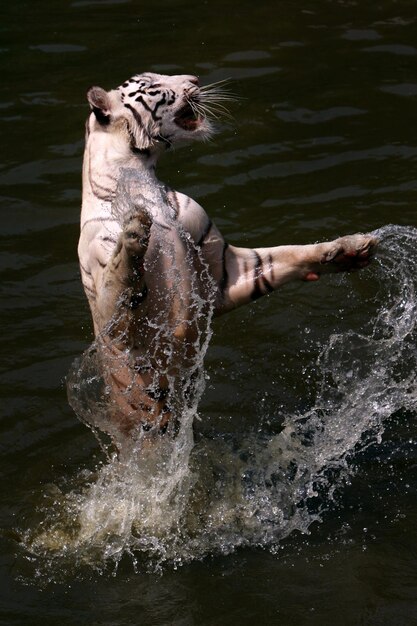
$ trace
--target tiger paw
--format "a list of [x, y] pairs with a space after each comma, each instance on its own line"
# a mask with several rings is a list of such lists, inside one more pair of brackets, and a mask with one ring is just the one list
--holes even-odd
[[364, 268], [369, 265], [373, 257], [379, 241], [371, 235], [356, 234], [340, 238], [329, 244], [330, 248], [321, 256], [320, 263], [323, 271], [337, 272], [346, 271], [352, 271]]
[[152, 223], [152, 219], [150, 215], [146, 210], [142, 210], [141, 212], [133, 214], [127, 217], [124, 224], [123, 235], [123, 243], [125, 248], [129, 255], [137, 257], [143, 257], [147, 251]]

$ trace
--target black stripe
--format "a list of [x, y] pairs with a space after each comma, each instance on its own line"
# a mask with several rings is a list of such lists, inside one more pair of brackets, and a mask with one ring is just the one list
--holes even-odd
[[126, 103], [123, 105], [131, 111], [136, 122], [145, 133], [150, 141], [153, 139], [149, 132], [146, 128], [144, 124], [140, 115], [133, 106], [128, 103]]
[[273, 264], [273, 259], [271, 254], [268, 254], [268, 262], [270, 270], [272, 281], [274, 281], [275, 276]]
[[209, 218], [207, 222], [203, 231], [196, 245], [200, 247], [202, 247], [203, 243], [206, 238], [211, 230], [213, 225], [212, 221]]
[[95, 189], [92, 187], [96, 187], [92, 184], [91, 185], [92, 180], [90, 182], [94, 196], [98, 199], [107, 202], [111, 202], [113, 198], [113, 193], [108, 194], [98, 191], [99, 188], [97, 186]]
[[226, 266], [226, 252], [229, 246], [229, 244], [225, 242], [224, 241], [222, 256], [222, 277], [220, 283], [220, 289], [223, 293], [225, 289], [226, 289], [228, 281], [228, 274]]
[[80, 264], [80, 268], [86, 275], [91, 276], [92, 276], [92, 273], [84, 267], [81, 263], [80, 261], [79, 266]]
[[167, 194], [169, 200], [171, 205], [175, 212], [176, 216], [178, 216], [180, 206], [177, 194], [174, 190], [169, 190]]
[[250, 297], [251, 297], [251, 300], [255, 300], [264, 295], [273, 291], [273, 288], [269, 282], [264, 275], [263, 265], [263, 261], [260, 255], [254, 250], [254, 255], [256, 260], [254, 270], [254, 287]]
[[259, 298], [264, 294], [261, 289], [260, 278], [262, 274], [262, 259], [256, 251], [253, 251], [256, 259], [254, 268], [253, 273], [254, 287], [250, 296], [251, 300], [255, 300]]
[[146, 103], [141, 94], [139, 94], [135, 99], [135, 101], [140, 102], [145, 109], [146, 110], [151, 113], [151, 114], [153, 118], [153, 112], [150, 106]]
[[166, 98], [165, 93], [160, 100], [156, 103], [152, 116], [154, 120], [161, 120], [162, 118], [162, 116], [157, 116], [157, 111], [159, 107], [166, 103]]
[[135, 108], [129, 103], [125, 103], [124, 106], [129, 109], [132, 113], [138, 125], [142, 128], [144, 128], [144, 125], [141, 116]]
[[96, 294], [97, 296], [96, 290], [91, 288], [88, 286], [83, 282], [84, 283], [82, 283], [87, 296], [94, 300], [96, 299]]
[[109, 236], [100, 237], [103, 242], [110, 242], [115, 244], [118, 241], [114, 238]]

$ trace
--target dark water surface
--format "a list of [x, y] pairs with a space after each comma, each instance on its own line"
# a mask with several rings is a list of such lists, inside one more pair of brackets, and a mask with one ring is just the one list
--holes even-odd
[[[1, 419], [1, 624], [233, 626], [237, 624], [324, 625], [417, 625], [417, 483], [415, 349], [417, 246], [417, 74], [416, 5], [405, 0], [374, 3], [326, 0], [311, 2], [206, 2], [110, 0], [14, 1], [1, 7], [1, 96], [2, 156], [0, 168], [2, 306]], [[276, 442], [282, 427], [301, 423], [302, 435], [327, 452], [329, 427], [338, 424], [337, 451], [323, 458], [314, 499], [294, 492], [284, 521], [289, 522], [302, 508], [305, 532], [285, 530], [255, 511], [271, 540], [260, 541], [242, 521], [242, 548], [234, 519], [233, 536], [179, 567], [166, 563], [162, 574], [149, 572], [148, 565], [125, 553], [118, 565], [65, 561], [65, 544], [60, 545], [60, 558], [52, 564], [31, 548], [29, 537], [38, 536], [65, 494], [105, 461], [93, 433], [78, 421], [66, 402], [65, 377], [73, 360], [92, 342], [91, 324], [79, 277], [76, 254], [79, 215], [84, 122], [87, 114], [85, 91], [92, 84], [113, 88], [132, 74], [143, 71], [199, 74], [203, 84], [229, 77], [240, 101], [233, 105], [234, 118], [211, 143], [189, 147], [166, 156], [159, 169], [161, 179], [199, 200], [231, 243], [252, 246], [311, 242], [394, 223], [404, 228], [384, 230], [380, 261], [359, 276], [331, 277], [318, 284], [289, 286], [261, 302], [216, 321], [207, 360], [208, 381], [197, 426], [198, 445], [218, 453], [216, 473], [228, 472], [225, 451], [241, 451], [242, 440]], [[262, 466], [260, 455], [247, 471], [257, 443], [241, 454], [247, 484]], [[298, 453], [297, 467], [311, 468], [311, 458]]]

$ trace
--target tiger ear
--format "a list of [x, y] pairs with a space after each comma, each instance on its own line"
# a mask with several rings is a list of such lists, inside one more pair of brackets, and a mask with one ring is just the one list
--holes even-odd
[[91, 108], [97, 119], [100, 124], [107, 124], [110, 122], [111, 108], [111, 103], [109, 95], [105, 90], [97, 86], [93, 86], [88, 90], [87, 94], [87, 98]]

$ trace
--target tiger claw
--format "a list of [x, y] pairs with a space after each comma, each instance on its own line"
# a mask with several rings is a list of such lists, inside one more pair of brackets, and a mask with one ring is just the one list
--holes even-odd
[[150, 235], [150, 231], [152, 224], [152, 216], [144, 209], [137, 213], [133, 214], [127, 217], [124, 224], [123, 237], [124, 246], [129, 254], [139, 257], [143, 257], [147, 251]]
[[328, 266], [328, 271], [352, 271], [363, 268], [369, 265], [374, 255], [378, 242], [376, 238], [370, 235], [355, 234], [357, 235], [346, 236], [336, 240], [332, 248], [323, 254], [319, 264]]

